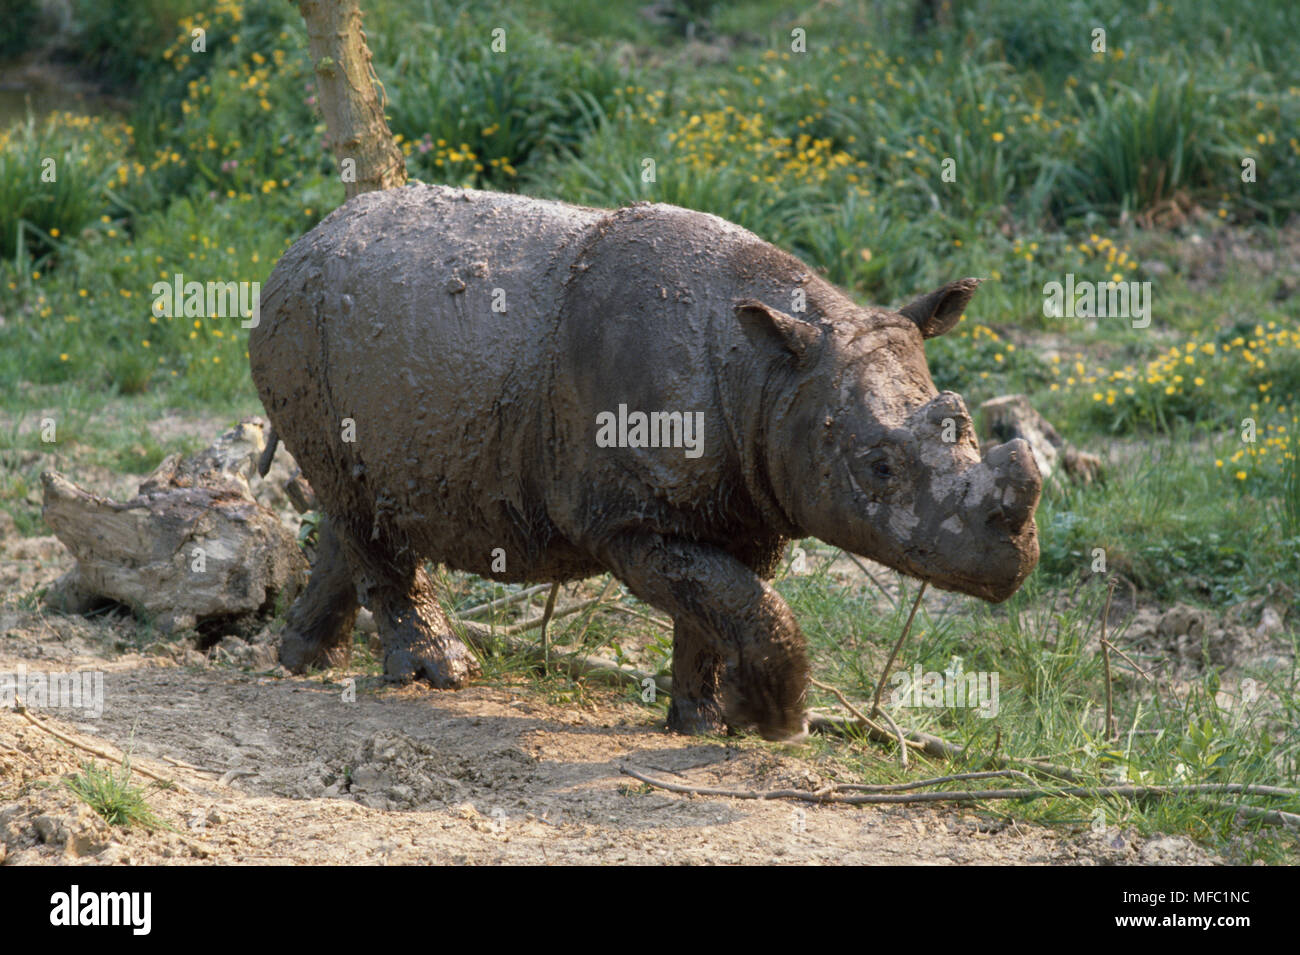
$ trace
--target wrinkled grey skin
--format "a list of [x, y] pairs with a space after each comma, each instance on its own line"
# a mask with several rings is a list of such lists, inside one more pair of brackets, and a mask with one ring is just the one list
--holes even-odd
[[[698, 733], [754, 724], [769, 739], [802, 732], [808, 672], [803, 636], [788, 607], [768, 583], [788, 540], [809, 535], [943, 587], [999, 602], [1013, 593], [1038, 561], [1034, 514], [1041, 481], [1024, 441], [997, 446], [983, 459], [961, 397], [935, 391], [922, 341], [955, 325], [978, 282], [954, 282], [899, 311], [858, 306], [793, 257], [716, 217], [661, 204], [600, 211], [510, 195], [423, 186], [362, 194], [338, 209], [285, 254], [268, 282], [249, 348], [253, 377], [272, 423], [317, 492], [327, 517], [311, 584], [290, 613], [280, 656], [293, 669], [330, 659], [347, 638], [360, 599], [376, 612], [389, 678], [458, 687], [474, 673], [475, 659], [452, 633], [419, 564], [426, 559], [503, 581], [564, 581], [610, 570], [641, 598], [671, 615], [675, 623], [672, 729]], [[689, 458], [681, 448], [598, 447], [597, 414], [629, 410], [703, 412], [703, 454]], [[355, 442], [341, 440], [346, 418], [355, 421]], [[505, 572], [492, 568], [496, 549], [504, 550]], [[806, 298], [806, 311], [795, 314], [796, 290]]]

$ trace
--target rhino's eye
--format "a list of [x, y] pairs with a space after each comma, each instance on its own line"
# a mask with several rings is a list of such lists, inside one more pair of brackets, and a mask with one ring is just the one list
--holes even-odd
[[892, 474], [887, 454], [881, 448], [874, 448], [863, 456], [864, 463], [869, 467], [872, 474], [876, 479], [887, 480]]

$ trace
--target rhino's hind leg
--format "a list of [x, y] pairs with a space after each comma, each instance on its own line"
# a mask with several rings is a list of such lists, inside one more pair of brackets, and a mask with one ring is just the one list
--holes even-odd
[[359, 607], [353, 575], [334, 524], [327, 516], [322, 516], [318, 526], [316, 556], [307, 586], [289, 610], [279, 652], [280, 662], [292, 672], [302, 672], [311, 666], [332, 666], [345, 663], [350, 656], [350, 637]]
[[371, 591], [368, 601], [375, 614], [379, 634], [383, 645], [385, 678], [390, 681], [405, 683], [421, 678], [441, 689], [460, 688], [481, 670], [476, 657], [455, 634], [445, 613], [437, 600], [432, 581], [424, 569], [417, 566], [395, 579], [386, 580]]
[[668, 714], [667, 724], [670, 731], [691, 735], [726, 732], [727, 728], [720, 697], [723, 661], [714, 648], [712, 640], [686, 620], [676, 620], [674, 624], [673, 657], [673, 692]]

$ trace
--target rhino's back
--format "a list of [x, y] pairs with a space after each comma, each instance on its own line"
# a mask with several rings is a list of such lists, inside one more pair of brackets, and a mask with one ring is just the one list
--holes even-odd
[[[498, 547], [516, 551], [543, 543], [551, 533], [529, 481], [530, 468], [543, 452], [553, 341], [570, 264], [604, 212], [517, 196], [427, 186], [359, 195], [328, 217], [283, 256], [264, 289], [261, 322], [249, 338], [252, 374], [270, 419], [331, 513], [346, 521], [365, 519], [433, 556], [450, 560], [450, 549], [472, 555], [466, 569], [486, 571], [490, 552]], [[344, 440], [348, 419], [354, 423], [354, 441]]]
[[298, 344], [328, 352], [341, 360], [329, 370], [335, 386], [350, 372], [384, 367], [390, 377], [435, 369], [454, 380], [490, 357], [504, 379], [512, 356], [525, 362], [537, 357], [538, 349], [518, 349], [555, 322], [569, 265], [579, 251], [585, 234], [605, 212], [507, 194], [416, 185], [357, 196], [330, 215], [283, 256], [263, 289], [262, 321], [249, 340], [255, 377], [276, 362], [279, 350]]

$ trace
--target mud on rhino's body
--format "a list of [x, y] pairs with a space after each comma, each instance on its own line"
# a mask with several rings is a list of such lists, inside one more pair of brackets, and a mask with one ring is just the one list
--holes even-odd
[[[328, 217], [283, 257], [263, 291], [262, 320], [250, 340], [251, 369], [267, 414], [316, 491], [327, 516], [312, 581], [289, 615], [281, 658], [296, 669], [321, 659], [348, 637], [359, 599], [376, 611], [388, 676], [457, 686], [471, 674], [475, 660], [454, 637], [419, 565], [425, 558], [505, 582], [569, 580], [608, 570], [675, 620], [672, 725], [687, 732], [753, 722], [769, 737], [799, 732], [808, 675], [802, 636], [786, 605], [766, 583], [788, 538], [811, 534], [949, 587], [997, 600], [1011, 594], [1036, 561], [1037, 474], [1024, 446], [1002, 445], [982, 461], [961, 399], [934, 391], [921, 340], [954, 324], [976, 283], [954, 283], [900, 312], [861, 308], [782, 251], [715, 217], [660, 204], [598, 211], [504, 194], [411, 186], [358, 196]], [[598, 417], [620, 409], [702, 414], [702, 447], [611, 447], [597, 441]], [[786, 315], [802, 294], [807, 312]]]

